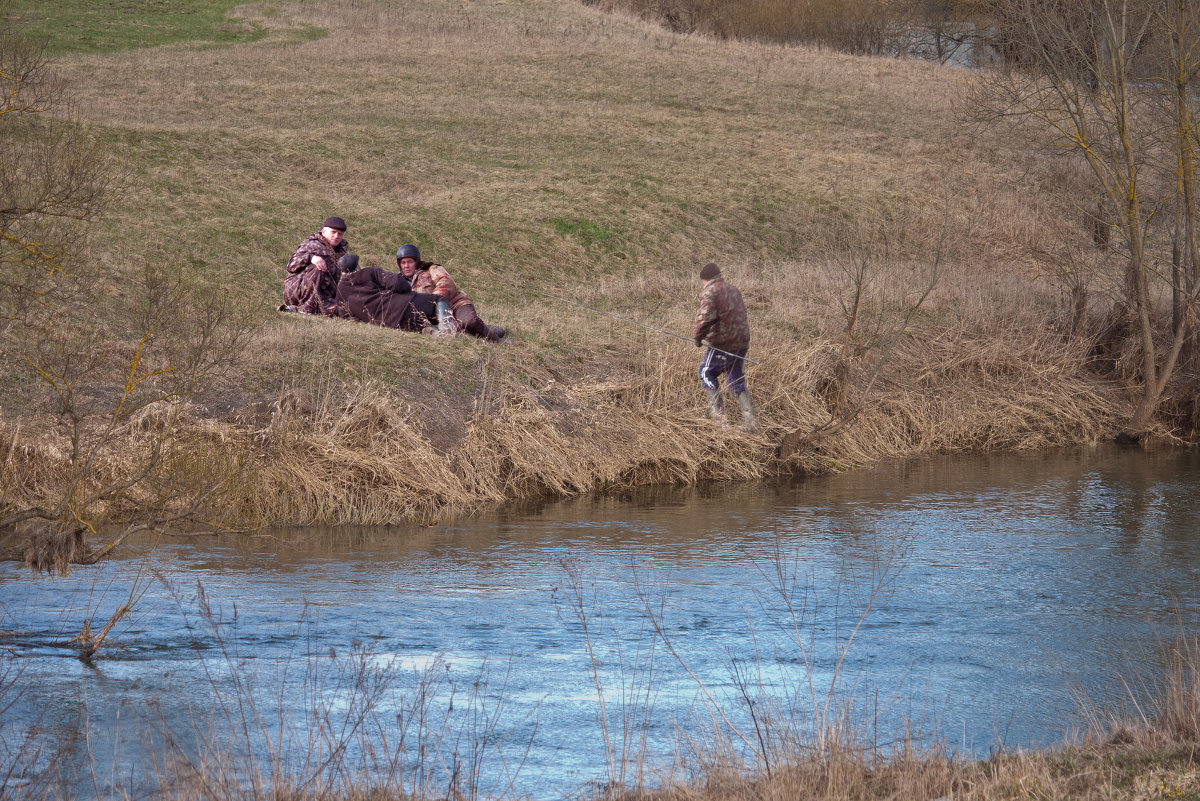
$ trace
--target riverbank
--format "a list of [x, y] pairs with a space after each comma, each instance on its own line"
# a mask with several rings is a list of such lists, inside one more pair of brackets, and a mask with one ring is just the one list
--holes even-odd
[[[646, 342], [648, 353], [637, 353], [640, 344], [615, 340], [611, 348], [627, 351], [606, 366], [614, 372], [606, 382], [547, 366], [518, 366], [503, 349], [463, 342], [456, 347], [480, 351], [475, 393], [454, 395], [439, 387], [401, 394], [385, 385], [327, 381], [319, 394], [294, 391], [216, 419], [194, 406], [172, 420], [169, 438], [157, 422], [174, 408], [149, 407], [108, 443], [99, 483], [134, 474], [157, 443], [169, 446], [168, 468], [185, 471], [204, 498], [191, 509], [192, 518], [218, 528], [255, 528], [284, 525], [367, 525], [444, 521], [495, 504], [545, 495], [569, 495], [654, 484], [757, 479], [780, 474], [817, 474], [863, 466], [883, 460], [946, 452], [1045, 448], [1109, 438], [1123, 409], [1120, 390], [1079, 371], [1073, 349], [973, 340], [963, 330], [912, 333], [895, 348], [853, 423], [781, 459], [776, 445], [791, 430], [817, 431], [832, 419], [826, 388], [834, 362], [831, 345], [762, 345], [753, 353], [763, 363], [749, 372], [764, 429], [759, 436], [710, 421], [694, 377], [695, 350]], [[50, 505], [74, 476], [68, 432], [24, 420], [6, 428], [2, 445], [9, 457], [0, 470], [9, 504]], [[136, 520], [160, 485], [131, 488], [104, 510], [111, 519]], [[355, 335], [352, 324], [302, 320], [296, 325], [327, 325]], [[371, 331], [379, 340], [395, 334]]]
[[[215, 46], [212, 32], [81, 53], [60, 42], [55, 67], [70, 87], [74, 119], [103, 145], [121, 188], [94, 221], [78, 265], [93, 303], [55, 321], [55, 334], [9, 367], [0, 433], [0, 498], [8, 515], [34, 510], [37, 531], [77, 538], [112, 523], [251, 529], [272, 525], [445, 520], [506, 500], [634, 486], [837, 471], [884, 459], [958, 450], [1024, 449], [1109, 439], [1128, 414], [1136, 364], [1105, 334], [1108, 309], [1097, 300], [1086, 331], [1075, 329], [1058, 251], [1096, 269], [1096, 281], [1120, 265], [1096, 249], [1073, 203], [1071, 172], [1052, 154], [1024, 148], [1000, 131], [968, 129], [953, 113], [970, 76], [938, 65], [706, 39], [574, 4], [392, 4], [358, 1], [336, 4], [244, 5], [230, 13], [234, 44]], [[448, 266], [488, 322], [508, 328], [511, 344], [446, 341], [338, 321], [277, 314], [284, 263], [298, 242], [332, 212], [349, 220], [348, 239], [365, 264], [389, 268], [402, 241]], [[686, 336], [693, 325], [700, 264], [715, 259], [746, 297], [754, 337], [750, 381], [764, 427], [761, 437], [710, 424], [695, 374], [698, 350], [590, 309], [613, 313]], [[1159, 426], [1163, 434], [1188, 436], [1187, 392]], [[197, 378], [179, 391], [165, 382], [186, 368]]]

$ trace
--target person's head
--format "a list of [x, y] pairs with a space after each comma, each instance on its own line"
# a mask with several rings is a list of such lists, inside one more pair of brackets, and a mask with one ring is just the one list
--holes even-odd
[[711, 262], [705, 264], [700, 273], [700, 278], [706, 282], [711, 280], [720, 276], [720, 269], [715, 263]]
[[342, 218], [332, 216], [325, 219], [321, 232], [321, 236], [334, 247], [342, 242], [347, 227], [345, 222]]
[[338, 268], [344, 273], [351, 273], [357, 270], [359, 265], [359, 259], [358, 254], [348, 253], [341, 256], [338, 261]]
[[404, 244], [397, 250], [396, 255], [397, 264], [405, 278], [411, 278], [415, 272], [420, 262], [420, 252], [416, 245], [410, 244]]

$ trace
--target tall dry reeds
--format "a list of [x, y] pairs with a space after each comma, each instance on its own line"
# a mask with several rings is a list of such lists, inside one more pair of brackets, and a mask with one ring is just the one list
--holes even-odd
[[[904, 334], [879, 370], [870, 345], [849, 361], [849, 396], [863, 408], [849, 426], [782, 461], [775, 457], [775, 445], [786, 432], [817, 429], [835, 416], [825, 393], [840, 345], [820, 337], [808, 344], [769, 340], [753, 347], [749, 380], [764, 428], [758, 437], [709, 422], [695, 375], [698, 351], [664, 341], [643, 340], [634, 329], [613, 332], [620, 369], [604, 380], [528, 365], [519, 373], [507, 362], [501, 375], [483, 375], [484, 389], [461, 426], [448, 422], [437, 398], [421, 400], [378, 384], [327, 381], [315, 395], [298, 387], [284, 393], [259, 418], [215, 420], [196, 413], [178, 415], [171, 451], [156, 482], [126, 494], [105, 513], [109, 522], [136, 518], [141, 495], [173, 479], [219, 488], [196, 520], [223, 527], [246, 528], [292, 524], [378, 524], [431, 521], [471, 514], [485, 505], [543, 495], [567, 495], [639, 485], [753, 479], [784, 472], [819, 473], [882, 460], [938, 452], [1049, 447], [1102, 439], [1112, 428], [1124, 400], [1117, 389], [1080, 370], [1087, 345], [1052, 334], [1016, 337], [943, 323]], [[68, 451], [52, 429], [5, 424], [0, 482], [6, 502], [32, 504], [54, 495], [70, 477]], [[152, 431], [132, 425], [113, 440], [123, 448], [110, 453], [103, 479], [116, 482], [142, 462]]]

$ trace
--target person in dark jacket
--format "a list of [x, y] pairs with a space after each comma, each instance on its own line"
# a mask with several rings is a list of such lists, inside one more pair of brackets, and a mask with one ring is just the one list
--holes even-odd
[[757, 434], [759, 427], [754, 407], [744, 376], [744, 364], [750, 344], [750, 331], [744, 302], [739, 289], [723, 280], [719, 267], [714, 263], [707, 263], [699, 273], [703, 283], [693, 339], [697, 347], [708, 346], [699, 369], [700, 380], [708, 395], [711, 417], [718, 422], [727, 423], [722, 396], [718, 380], [723, 373], [726, 378], [726, 387], [733, 394], [742, 410], [744, 431]]
[[335, 316], [335, 295], [340, 275], [337, 265], [338, 259], [349, 251], [349, 244], [344, 237], [347, 226], [341, 217], [330, 217], [325, 219], [320, 231], [310, 235], [298, 246], [286, 267], [287, 273], [283, 287], [285, 310], [330, 316]]
[[436, 325], [438, 296], [426, 293], [412, 292], [410, 282], [402, 275], [374, 267], [358, 268], [358, 255], [347, 254], [340, 257], [338, 266], [341, 276], [336, 293], [336, 310], [341, 317], [406, 331], [433, 333]]

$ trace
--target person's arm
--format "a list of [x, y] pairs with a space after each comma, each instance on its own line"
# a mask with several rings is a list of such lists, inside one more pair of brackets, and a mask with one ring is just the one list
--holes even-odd
[[307, 248], [305, 243], [298, 247], [289, 261], [287, 265], [286, 269], [289, 274], [296, 274], [304, 271], [310, 262], [311, 253]]
[[325, 259], [318, 254], [311, 241], [306, 241], [298, 247], [287, 266], [287, 273], [292, 274], [303, 272], [311, 264], [323, 272], [329, 269]]
[[412, 287], [409, 281], [401, 273], [379, 270], [378, 277], [381, 284], [386, 288], [396, 293], [407, 293], [412, 291]]
[[438, 264], [434, 264], [429, 267], [429, 273], [434, 283], [434, 287], [433, 292], [442, 297], [451, 300], [458, 295], [459, 289], [444, 267]]
[[693, 338], [698, 346], [702, 344], [704, 338], [717, 322], [718, 316], [718, 311], [714, 292], [709, 292], [707, 286], [701, 294], [701, 302], [699, 311], [697, 315], [695, 330]]

